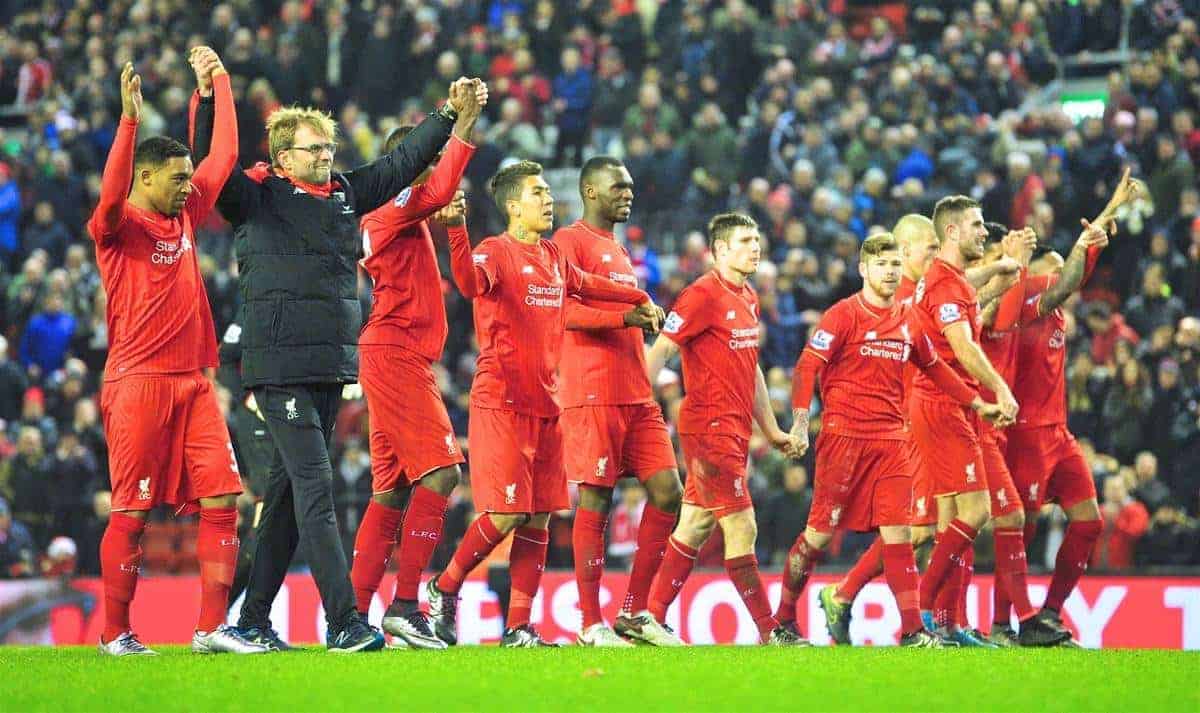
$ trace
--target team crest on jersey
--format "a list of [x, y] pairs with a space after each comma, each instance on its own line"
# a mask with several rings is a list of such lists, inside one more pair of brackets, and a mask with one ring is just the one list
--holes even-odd
[[1008, 507], [1007, 493], [1002, 489], [996, 491], [995, 496], [997, 502], [1002, 509]]
[[515, 504], [516, 500], [516, 490], [517, 484], [513, 483], [505, 486], [505, 504], [510, 505]]
[[1038, 502], [1038, 497], [1039, 483], [1034, 483], [1030, 485], [1029, 490], [1030, 502]]
[[833, 334], [819, 328], [810, 339], [810, 343], [813, 348], [822, 351], [827, 351], [831, 348], [834, 338]]
[[918, 516], [923, 517], [927, 516], [927, 510], [926, 497], [923, 496], [916, 499], [916, 507]]
[[830, 517], [830, 525], [836, 527], [838, 524], [842, 511], [842, 507], [836, 507], [831, 510]]
[[448, 455], [455, 455], [457, 448], [456, 442], [453, 434], [452, 433], [445, 436], [445, 444], [447, 448]]
[[399, 193], [394, 200], [394, 206], [402, 208], [406, 206], [412, 195], [413, 190], [412, 186], [408, 186]]
[[734, 496], [739, 498], [744, 497], [744, 491], [743, 478], [739, 477], [734, 479], [733, 484]]
[[138, 495], [138, 500], [151, 500], [150, 483], [150, 477], [146, 477], [138, 480], [138, 486], [139, 490]]
[[949, 324], [957, 321], [961, 319], [961, 312], [957, 304], [947, 303], [939, 306], [939, 319], [944, 324]]
[[965, 474], [966, 472], [966, 482], [971, 483], [977, 482], [975, 463], [970, 463], [966, 465]]
[[599, 479], [603, 479], [606, 473], [608, 458], [607, 456], [602, 456], [597, 460], [596, 477]]
[[683, 325], [685, 320], [681, 315], [674, 311], [671, 311], [667, 317], [664, 323], [662, 331], [668, 333], [677, 333]]

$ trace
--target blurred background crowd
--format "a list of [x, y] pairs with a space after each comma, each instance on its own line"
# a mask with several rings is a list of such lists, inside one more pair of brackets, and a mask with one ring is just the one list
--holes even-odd
[[[142, 134], [185, 138], [193, 77], [184, 60], [189, 46], [214, 46], [233, 77], [244, 167], [267, 157], [263, 119], [277, 107], [295, 102], [329, 108], [341, 124], [338, 163], [344, 168], [375, 157], [389, 129], [432, 110], [458, 75], [484, 77], [492, 91], [466, 180], [474, 239], [503, 229], [482, 187], [503, 162], [519, 156], [547, 164], [562, 226], [580, 215], [574, 188], [581, 159], [600, 152], [622, 157], [637, 182], [633, 219], [620, 230], [648, 289], [664, 307], [708, 265], [703, 225], [718, 210], [741, 209], [760, 222], [768, 256], [755, 280], [766, 328], [761, 358], [781, 423], [789, 424], [790, 369], [821, 310], [858, 289], [856, 249], [866, 235], [953, 192], [981, 199], [987, 219], [1036, 229], [1039, 238], [1066, 254], [1082, 218], [1098, 213], [1125, 165], [1148, 189], [1119, 215], [1119, 231], [1082, 294], [1067, 304], [1069, 423], [1089, 454], [1106, 523], [1092, 570], [1135, 571], [1200, 564], [1200, 197], [1195, 170], [1200, 157], [1200, 3], [1195, 0], [921, 0], [899, 3], [835, 0], [234, 0], [217, 4], [174, 0], [7, 0], [0, 10], [0, 578], [58, 571], [98, 572], [97, 547], [108, 513], [106, 447], [97, 412], [99, 380], [106, 354], [105, 300], [84, 224], [98, 195], [99, 175], [119, 117], [118, 67], [133, 60], [144, 81]], [[807, 520], [812, 462], [787, 463], [760, 441], [752, 444], [752, 481], [760, 527], [759, 560], [777, 564]], [[348, 550], [370, 491], [365, 404], [352, 386], [338, 425], [334, 487]], [[469, 304], [444, 281], [452, 334], [438, 375], [464, 449], [467, 400], [475, 354]], [[229, 229], [215, 214], [197, 238], [219, 337], [237, 317], [237, 274]], [[165, 518], [146, 534], [146, 571], [189, 571], [194, 523]], [[610, 566], [621, 567], [632, 552], [643, 495], [633, 482], [620, 489], [609, 537]], [[222, 397], [246, 472], [255, 467], [255, 429], [232, 369], [222, 369]], [[1050, 506], [1029, 557], [1034, 569], [1052, 562], [1063, 523]], [[467, 483], [453, 498], [442, 563], [472, 516]], [[553, 521], [550, 565], [570, 565], [570, 512]], [[657, 392], [671, 422], [683, 393], [677, 376], [669, 372]], [[852, 534], [836, 541], [831, 560], [848, 562], [865, 544]], [[370, 284], [362, 277], [363, 309], [370, 307]], [[706, 550], [719, 563], [719, 535]], [[1073, 102], [1070, 89], [1090, 88]]]

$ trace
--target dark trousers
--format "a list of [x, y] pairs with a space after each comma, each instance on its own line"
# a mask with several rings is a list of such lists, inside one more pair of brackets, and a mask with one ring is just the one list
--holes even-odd
[[342, 384], [307, 384], [288, 386], [264, 386], [252, 390], [275, 444], [245, 597], [238, 625], [246, 628], [268, 624], [271, 606], [282, 584], [299, 542], [303, 539], [312, 573], [324, 607], [329, 632], [338, 632], [355, 613], [355, 598], [335, 516], [330, 455], [334, 425], [341, 401]]

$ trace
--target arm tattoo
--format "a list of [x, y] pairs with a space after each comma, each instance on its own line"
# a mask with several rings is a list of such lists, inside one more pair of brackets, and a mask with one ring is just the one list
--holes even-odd
[[1058, 278], [1041, 296], [1038, 307], [1039, 317], [1050, 313], [1060, 305], [1081, 285], [1085, 271], [1088, 249], [1077, 246], [1070, 253]]

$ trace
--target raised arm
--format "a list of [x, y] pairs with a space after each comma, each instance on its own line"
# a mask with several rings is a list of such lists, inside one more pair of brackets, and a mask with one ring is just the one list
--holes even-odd
[[1057, 280], [1042, 293], [1038, 303], [1038, 316], [1043, 316], [1052, 312], [1085, 283], [1094, 268], [1100, 253], [1108, 242], [1108, 236], [1101, 224], [1082, 220], [1084, 228], [1064, 263], [1063, 269]]
[[[193, 161], [199, 166], [207, 162], [213, 143], [221, 138], [215, 136], [217, 119], [217, 98], [214, 94], [213, 70], [221, 63], [212, 52], [216, 65], [201, 60], [205, 55], [194, 53], [204, 48], [195, 48], [189, 59], [197, 78], [197, 91], [193, 93], [189, 105], [189, 138]], [[245, 221], [254, 210], [259, 194], [258, 184], [237, 168], [237, 154], [238, 144], [235, 103], [230, 89], [228, 95], [229, 123], [221, 127], [222, 136], [233, 136], [227, 150], [233, 151], [233, 159], [220, 184], [211, 193], [215, 193], [214, 203], [210, 204], [205, 214], [215, 205], [224, 218], [235, 225]], [[226, 159], [218, 159], [218, 165], [224, 165]], [[229, 84], [226, 74], [224, 84]]]
[[198, 165], [192, 179], [196, 189], [195, 206], [189, 206], [193, 221], [201, 222], [212, 209], [224, 185], [236, 167], [238, 155], [238, 130], [230, 78], [216, 53], [207, 47], [197, 47], [192, 52], [192, 60], [198, 74], [202, 72], [207, 73], [212, 86], [215, 107], [211, 151], [202, 158], [197, 158]]
[[965, 276], [968, 283], [977, 290], [983, 288], [997, 276], [1014, 274], [1019, 271], [1020, 266], [1015, 260], [1005, 257], [985, 265], [969, 268], [965, 272]]
[[[487, 87], [482, 81], [464, 79], [457, 80], [451, 88], [451, 100], [442, 110], [432, 113], [406, 137], [393, 152], [345, 174], [346, 179], [354, 189], [356, 213], [364, 215], [382, 205], [415, 180], [436, 157], [449, 138], [459, 114], [470, 100], [482, 106], [487, 102]], [[458, 87], [470, 87], [464, 91]]]
[[450, 203], [436, 213], [432, 218], [447, 228], [450, 250], [452, 279], [462, 295], [468, 299], [472, 299], [487, 293], [494, 284], [493, 276], [486, 267], [487, 254], [483, 253], [478, 256], [473, 254], [465, 222], [466, 203], [464, 194], [460, 191]]
[[131, 63], [126, 63], [120, 74], [122, 112], [116, 135], [105, 164], [98, 203], [88, 225], [89, 233], [99, 244], [114, 234], [124, 220], [125, 206], [133, 176], [133, 159], [142, 102], [140, 75], [135, 74]]

